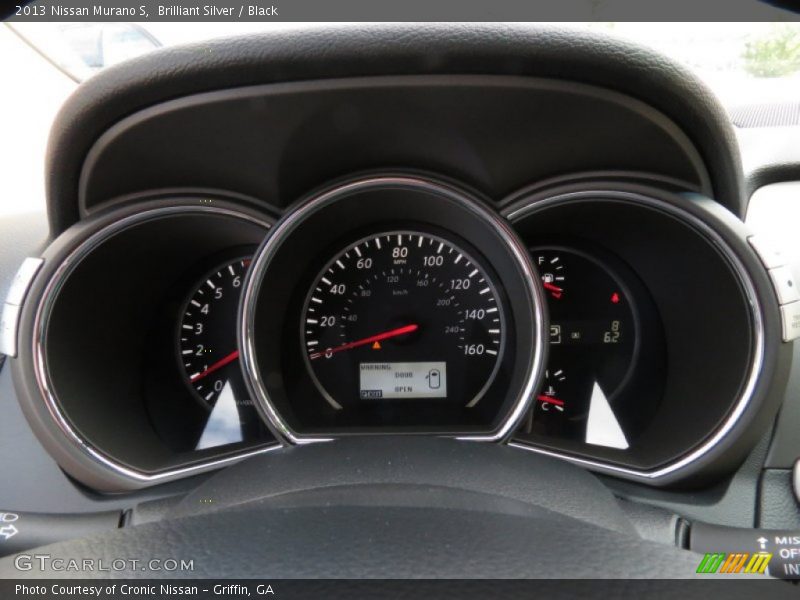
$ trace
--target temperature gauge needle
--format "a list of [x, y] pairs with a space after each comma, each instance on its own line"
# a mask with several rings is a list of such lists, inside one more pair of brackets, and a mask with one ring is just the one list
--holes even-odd
[[559, 406], [564, 406], [565, 402], [556, 398], [545, 395], [538, 395], [537, 400], [543, 403], [548, 403], [553, 404]]
[[193, 383], [201, 379], [234, 361], [238, 359], [240, 351], [236, 350], [208, 367], [203, 371], [191, 377], [190, 380]]
[[370, 344], [403, 335], [418, 330], [418, 324], [411, 324], [398, 328], [394, 329], [352, 342], [347, 343], [337, 347], [320, 352], [316, 352], [309, 355], [309, 358], [313, 360], [326, 355], [330, 355], [365, 345]]

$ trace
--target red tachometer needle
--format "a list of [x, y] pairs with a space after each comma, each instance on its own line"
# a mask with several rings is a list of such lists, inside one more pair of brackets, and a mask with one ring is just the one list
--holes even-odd
[[348, 350], [368, 344], [374, 343], [416, 331], [418, 328], [418, 324], [411, 324], [365, 338], [344, 344], [335, 348], [329, 349], [308, 355], [311, 360], [321, 357]]
[[193, 383], [205, 377], [213, 372], [238, 359], [240, 351], [236, 350], [208, 367], [203, 371], [191, 377], [190, 380]]
[[548, 403], [560, 406], [564, 406], [565, 402], [561, 400], [545, 395], [538, 395], [537, 400], [544, 403]]

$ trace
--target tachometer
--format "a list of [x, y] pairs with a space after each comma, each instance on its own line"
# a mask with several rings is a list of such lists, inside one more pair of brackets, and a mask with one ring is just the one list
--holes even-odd
[[351, 245], [331, 258], [314, 280], [303, 310], [301, 340], [307, 366], [320, 392], [332, 407], [340, 410], [357, 403], [390, 403], [451, 401], [470, 409], [478, 403], [495, 376], [504, 346], [504, 316], [495, 285], [485, 269], [472, 257], [453, 243], [435, 235], [413, 231], [390, 231], [370, 236]]
[[197, 412], [185, 407], [181, 422], [182, 436], [192, 440], [192, 447], [197, 450], [257, 439], [269, 439], [270, 435], [258, 415], [243, 378], [236, 335], [236, 322], [240, 297], [246, 272], [250, 264], [250, 257], [239, 257], [222, 261], [197, 279], [187, 299], [183, 301], [178, 328], [177, 352], [183, 381], [202, 408]]
[[245, 273], [250, 262], [249, 258], [239, 258], [222, 265], [206, 275], [192, 293], [183, 310], [179, 334], [179, 349], [181, 362], [187, 382], [200, 400], [212, 407], [226, 387], [235, 386], [239, 395], [244, 395], [241, 373], [238, 363], [239, 353], [237, 348], [235, 319]]

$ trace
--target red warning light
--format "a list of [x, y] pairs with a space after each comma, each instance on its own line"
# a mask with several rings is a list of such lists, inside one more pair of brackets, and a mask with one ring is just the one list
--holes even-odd
[[618, 304], [620, 301], [620, 295], [616, 292], [614, 292], [611, 296], [611, 302], [614, 304]]

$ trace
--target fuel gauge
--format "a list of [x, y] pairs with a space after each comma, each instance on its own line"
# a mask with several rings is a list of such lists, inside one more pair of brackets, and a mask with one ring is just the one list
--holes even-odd
[[562, 259], [560, 253], [548, 252], [537, 252], [533, 257], [540, 274], [544, 288], [550, 297], [555, 300], [560, 300], [565, 294], [566, 274], [565, 263]]

